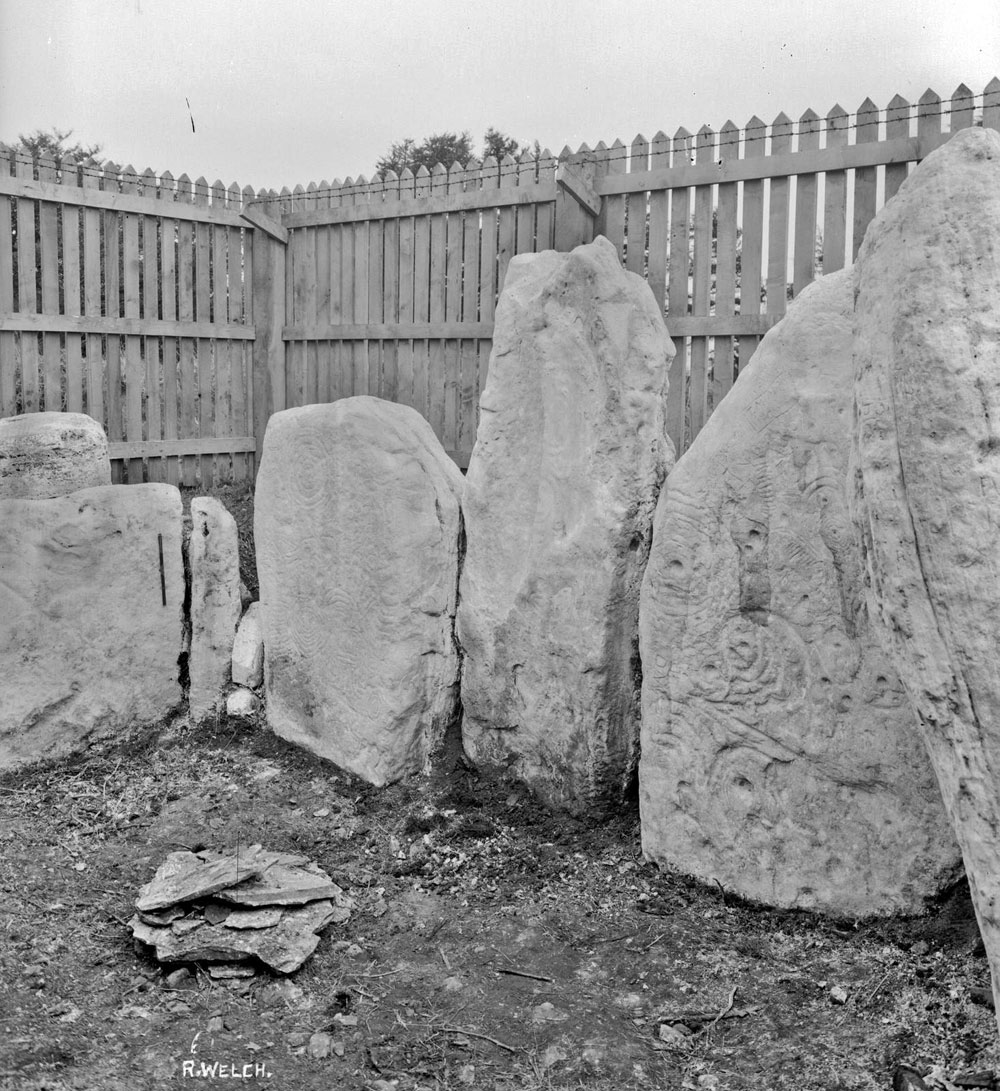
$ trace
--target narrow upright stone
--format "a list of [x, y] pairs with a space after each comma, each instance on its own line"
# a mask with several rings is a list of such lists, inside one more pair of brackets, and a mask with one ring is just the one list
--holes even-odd
[[424, 769], [456, 715], [458, 662], [453, 633], [459, 559], [461, 475], [428, 424], [414, 409], [367, 396], [279, 412], [269, 420], [255, 495], [255, 535], [265, 656], [265, 688], [268, 724], [276, 732], [378, 785]]
[[211, 497], [198, 497], [191, 501], [192, 530], [189, 545], [189, 559], [191, 575], [191, 641], [189, 659], [189, 706], [191, 717], [197, 722], [221, 706], [230, 677], [233, 646], [241, 609], [237, 526], [234, 518], [219, 500]]
[[101, 425], [89, 416], [79, 413], [43, 412], [0, 419], [0, 499], [39, 499], [62, 496], [80, 489], [112, 484], [107, 436]]
[[996, 568], [1000, 554], [1000, 134], [985, 128], [962, 130], [920, 164], [869, 228], [856, 265], [855, 444], [853, 514], [861, 535], [867, 574], [866, 596], [881, 639], [901, 675], [962, 849], [973, 899], [992, 971], [998, 1013], [1000, 1009], [1000, 585]]
[[509, 767], [553, 804], [583, 811], [619, 803], [634, 779], [637, 758], [639, 713], [637, 626], [639, 584], [648, 553], [655, 498], [674, 454], [664, 426], [667, 368], [674, 351], [652, 292], [641, 278], [622, 269], [612, 244], [601, 238], [566, 255], [551, 251], [513, 258], [498, 308], [488, 380], [480, 402], [481, 419], [462, 498], [468, 547], [461, 583], [458, 632], [463, 652], [463, 742], [474, 760]]
[[822, 278], [801, 293], [667, 478], [659, 502], [640, 608], [643, 718], [640, 800], [644, 852], [648, 857], [749, 898], [780, 906], [818, 909], [844, 918], [922, 910], [923, 899], [953, 879], [960, 857], [898, 676], [875, 638], [862, 600], [860, 555], [847, 510], [847, 471], [851, 432], [853, 286], [849, 269]]

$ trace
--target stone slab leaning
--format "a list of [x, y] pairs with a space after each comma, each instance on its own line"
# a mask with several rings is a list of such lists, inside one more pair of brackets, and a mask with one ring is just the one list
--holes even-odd
[[822, 278], [800, 294], [667, 478], [659, 501], [640, 607], [643, 721], [639, 795], [645, 855], [741, 895], [773, 905], [817, 909], [843, 918], [923, 909], [923, 900], [953, 879], [961, 859], [898, 675], [875, 637], [861, 598], [861, 556], [846, 507], [851, 436], [853, 302], [851, 272], [846, 270]]
[[107, 437], [101, 425], [88, 415], [77, 413], [43, 412], [0, 419], [0, 499], [39, 499], [65, 495], [80, 489], [111, 484], [111, 472]]
[[458, 582], [461, 475], [426, 421], [412, 408], [364, 396], [275, 413], [268, 422], [256, 488], [254, 524], [264, 645], [264, 681], [268, 722], [274, 731], [378, 785], [424, 769], [457, 714], [458, 660], [453, 631]]
[[507, 767], [554, 805], [587, 811], [618, 805], [634, 780], [638, 751], [639, 699], [637, 645], [638, 596], [657, 494], [674, 454], [664, 426], [667, 369], [674, 350], [652, 293], [642, 278], [623, 270], [613, 245], [602, 237], [565, 255], [551, 251], [513, 258], [499, 303], [487, 382], [481, 398], [479, 427], [462, 497], [467, 541], [456, 630], [463, 650], [463, 742], [473, 760]]
[[921, 163], [870, 227], [856, 263], [855, 434], [852, 511], [863, 542], [869, 608], [906, 689], [964, 855], [972, 896], [993, 974], [994, 995], [1000, 1000], [1000, 587], [996, 562], [1000, 554], [1000, 133], [976, 128], [962, 131]]
[[90, 739], [111, 735], [142, 723], [152, 723], [171, 713], [182, 701], [178, 661], [182, 649], [185, 584], [181, 549], [182, 508], [179, 490], [166, 484], [90, 488], [51, 500], [0, 500], [0, 769], [81, 749]]

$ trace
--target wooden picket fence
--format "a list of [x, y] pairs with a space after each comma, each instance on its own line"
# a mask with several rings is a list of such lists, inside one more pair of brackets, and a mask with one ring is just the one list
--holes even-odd
[[781, 112], [769, 126], [754, 116], [747, 124], [612, 143], [461, 166], [263, 191], [92, 164], [33, 162], [0, 152], [0, 275], [0, 416], [53, 408], [87, 412], [103, 423], [111, 440], [115, 480], [162, 480], [189, 485], [251, 480], [269, 415], [287, 407], [367, 393], [414, 406], [426, 417], [453, 458], [464, 467], [471, 453], [492, 340], [494, 312], [510, 258], [516, 253], [572, 247], [602, 233], [615, 244], [627, 268], [645, 277], [662, 308], [677, 351], [670, 374], [669, 431], [679, 452], [685, 450], [793, 297], [817, 276], [852, 262], [871, 219], [918, 161], [960, 129], [976, 124], [1000, 129], [1000, 80], [993, 79], [979, 96], [961, 84], [947, 101], [928, 90], [915, 106], [896, 96], [883, 111], [866, 99], [852, 116], [837, 105], [822, 118], [809, 109], [795, 123]]

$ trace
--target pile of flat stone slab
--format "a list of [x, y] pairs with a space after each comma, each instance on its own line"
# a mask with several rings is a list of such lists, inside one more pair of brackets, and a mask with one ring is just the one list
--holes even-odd
[[296, 971], [316, 949], [322, 929], [332, 922], [346, 923], [354, 903], [320, 867], [303, 856], [264, 850], [259, 844], [232, 851], [171, 852], [151, 880], [140, 891], [135, 904], [137, 911], [129, 923], [136, 941], [153, 948], [160, 963], [208, 963], [212, 977], [250, 975], [258, 963], [284, 975]]

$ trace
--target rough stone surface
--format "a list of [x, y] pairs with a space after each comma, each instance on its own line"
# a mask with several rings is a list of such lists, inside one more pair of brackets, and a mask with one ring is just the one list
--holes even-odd
[[265, 688], [268, 722], [274, 731], [378, 785], [423, 769], [456, 715], [458, 663], [453, 634], [459, 559], [461, 475], [424, 419], [411, 408], [366, 396], [279, 412], [269, 419], [255, 495], [255, 536], [265, 650]]
[[189, 548], [191, 587], [190, 619], [191, 639], [189, 662], [189, 709], [193, 720], [199, 720], [215, 711], [221, 704], [229, 682], [235, 636], [241, 613], [238, 532], [235, 520], [219, 500], [209, 497], [196, 497], [191, 502], [192, 527]]
[[247, 609], [239, 623], [232, 651], [231, 671], [233, 683], [251, 689], [257, 689], [262, 683], [264, 650], [259, 603], [252, 603]]
[[101, 425], [88, 415], [76, 413], [43, 412], [0, 419], [0, 499], [37, 499], [57, 497], [86, 488], [112, 484], [107, 438]]
[[856, 423], [853, 514], [860, 531], [869, 582], [865, 585], [869, 608], [906, 688], [963, 852], [973, 900], [989, 958], [1000, 1012], [1000, 653], [1000, 396], [1000, 134], [976, 127], [959, 133], [922, 163], [870, 227], [856, 264]]
[[457, 629], [463, 651], [463, 742], [475, 761], [506, 765], [553, 804], [583, 811], [618, 804], [634, 777], [638, 743], [637, 626], [638, 596], [657, 493], [674, 455], [664, 422], [667, 369], [674, 351], [651, 291], [641, 278], [622, 270], [612, 244], [601, 238], [566, 255], [552, 251], [513, 258], [498, 309], [487, 384], [481, 399], [481, 421], [462, 496], [467, 538]]
[[226, 711], [228, 716], [240, 719], [248, 719], [258, 712], [259, 702], [257, 695], [251, 690], [241, 687], [237, 687], [228, 696], [226, 702]]
[[668, 477], [660, 496], [640, 606], [643, 728], [639, 794], [645, 855], [749, 898], [775, 905], [811, 908], [846, 917], [922, 909], [924, 898], [952, 879], [961, 860], [898, 676], [876, 640], [861, 598], [861, 558], [846, 507], [852, 407], [852, 287], [850, 270], [824, 277], [799, 296]]
[[[172, 485], [154, 484], [86, 489], [58, 499], [0, 501], [0, 768], [80, 749], [90, 739], [161, 719], [182, 701], [178, 664], [182, 643], [184, 579], [181, 545], [182, 517], [180, 493]], [[162, 541], [163, 568], [161, 573], [159, 537]]]

